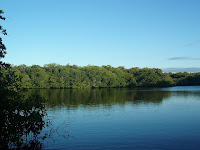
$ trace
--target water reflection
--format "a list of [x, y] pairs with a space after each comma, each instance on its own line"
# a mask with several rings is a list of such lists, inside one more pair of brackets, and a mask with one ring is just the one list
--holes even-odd
[[182, 87], [172, 90], [174, 88], [139, 88], [131, 89], [125, 88], [117, 89], [87, 89], [81, 90], [73, 89], [30, 90], [26, 93], [27, 97], [36, 93], [48, 100], [46, 103], [48, 115], [53, 121], [53, 125], [52, 129], [56, 132], [52, 133], [53, 140], [49, 140], [48, 144], [44, 142], [44, 146], [51, 149], [78, 149], [82, 148], [89, 149], [107, 149], [111, 148], [116, 149], [180, 149], [180, 145], [176, 143], [185, 144], [185, 149], [192, 149], [191, 145], [196, 148], [199, 142], [199, 106], [200, 86], [190, 90], [190, 88], [187, 90]]
[[81, 105], [82, 106], [88, 107], [91, 105], [105, 105], [110, 106], [114, 104], [124, 105], [128, 102], [135, 105], [144, 104], [158, 104], [162, 103], [163, 99], [166, 99], [170, 97], [172, 93], [172, 91], [164, 91], [152, 90], [138, 89], [117, 88], [115, 89], [84, 89], [80, 90], [76, 89], [60, 89], [38, 90], [29, 90], [28, 95], [30, 95], [36, 93], [40, 93], [41, 96], [46, 98], [47, 100], [48, 98], [48, 105], [52, 107], [62, 106], [64, 105], [67, 107], [77, 107]]

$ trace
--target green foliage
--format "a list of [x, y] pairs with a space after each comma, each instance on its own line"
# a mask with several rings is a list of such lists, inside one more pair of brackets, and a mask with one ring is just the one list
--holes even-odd
[[[64, 66], [56, 64], [49, 64], [42, 67], [37, 65], [29, 66], [24, 65], [16, 66], [10, 68], [6, 70], [4, 69], [1, 70], [1, 74], [5, 74], [9, 75], [14, 74], [16, 79], [11, 83], [16, 84], [10, 86], [17, 86], [21, 88], [71, 88], [75, 89], [86, 88], [104, 88], [109, 87], [107, 88], [128, 87], [166, 87], [178, 85], [200, 85], [200, 75], [197, 73], [163, 73], [161, 69], [153, 68], [133, 68], [127, 69], [123, 67], [118, 67], [116, 68], [109, 65], [100, 67], [96, 66], [91, 66], [79, 67], [75, 65], [68, 65]], [[5, 82], [3, 78], [2, 81]]]
[[177, 73], [170, 76], [175, 77], [175, 79], [177, 83], [177, 85], [183, 86], [184, 85], [200, 85], [200, 73], [189, 73], [183, 72], [185, 73]]
[[[21, 85], [20, 79], [21, 77], [20, 71], [10, 67], [6, 68], [5, 66], [0, 68], [0, 125], [0, 149], [9, 149], [14, 146], [20, 149], [42, 149], [42, 144], [37, 140], [37, 136], [45, 125], [46, 121], [44, 121], [44, 117], [46, 114], [44, 103], [45, 100], [39, 96], [35, 95], [27, 98], [22, 94], [20, 89]], [[30, 78], [29, 79], [27, 75], [22, 77], [23, 85], [27, 87], [31, 83], [27, 82]], [[32, 135], [31, 139], [25, 139], [24, 136], [29, 136], [27, 135]]]

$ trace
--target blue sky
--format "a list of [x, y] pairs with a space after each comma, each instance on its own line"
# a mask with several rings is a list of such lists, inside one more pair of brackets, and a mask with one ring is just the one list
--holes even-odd
[[8, 36], [3, 38], [5, 45], [6, 43], [8, 55], [2, 60], [15, 65], [25, 64], [30, 65], [36, 64], [42, 66], [49, 63], [57, 63], [63, 65], [70, 64], [74, 64], [79, 66], [94, 65], [100, 66], [105, 65], [110, 65], [115, 67], [124, 66], [127, 68], [135, 67], [166, 68], [200, 68], [200, 21], [199, 17], [200, 11], [199, 7], [200, 5], [200, 0], [16, 0], [0, 0], [0, 9], [4, 10], [7, 20], [0, 22], [7, 30]]

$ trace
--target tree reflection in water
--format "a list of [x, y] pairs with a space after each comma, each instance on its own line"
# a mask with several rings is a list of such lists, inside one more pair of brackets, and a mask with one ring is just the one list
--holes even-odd
[[23, 149], [42, 149], [42, 139], [46, 138], [48, 136], [46, 135], [42, 135], [44, 136], [39, 138], [39, 137], [41, 130], [45, 127], [45, 123], [48, 123], [45, 119], [46, 114], [45, 105], [44, 106], [45, 99], [37, 95], [33, 95], [27, 99], [23, 99], [23, 96], [16, 92], [11, 90], [1, 90], [1, 94], [0, 99], [1, 100], [0, 107], [0, 129], [1, 127], [0, 134], [0, 149], [8, 149], [12, 148]]
[[165, 99], [166, 99], [170, 97], [172, 93], [172, 91], [160, 91], [157, 87], [156, 89], [148, 88], [142, 89], [144, 88], [137, 88], [133, 89], [129, 88], [104, 88], [100, 89], [36, 89], [28, 90], [26, 94], [28, 95], [39, 94], [43, 97], [48, 100], [46, 104], [50, 107], [56, 107], [65, 106], [70, 109], [73, 108], [78, 108], [79, 106], [84, 107], [102, 106], [106, 106], [110, 107], [116, 104], [121, 105], [126, 105], [128, 102], [132, 105], [151, 104], [158, 105], [162, 103], [164, 98]]

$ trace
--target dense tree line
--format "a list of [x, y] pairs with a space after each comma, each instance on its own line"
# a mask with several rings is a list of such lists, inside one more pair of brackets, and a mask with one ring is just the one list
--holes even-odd
[[165, 87], [179, 85], [200, 85], [200, 73], [186, 73], [188, 72], [180, 73], [163, 73], [161, 69], [153, 68], [133, 68], [127, 69], [123, 67], [118, 67], [116, 68], [109, 65], [100, 67], [96, 66], [89, 66], [79, 67], [75, 65], [64, 65], [66, 66], [55, 64], [48, 64], [43, 67], [36, 65], [30, 66], [22, 65], [18, 66], [14, 66], [9, 70], [2, 70], [4, 75], [8, 75], [10, 71], [14, 73], [17, 79], [17, 81], [21, 88], [102, 88], [107, 87], [111, 88], [118, 87]]

